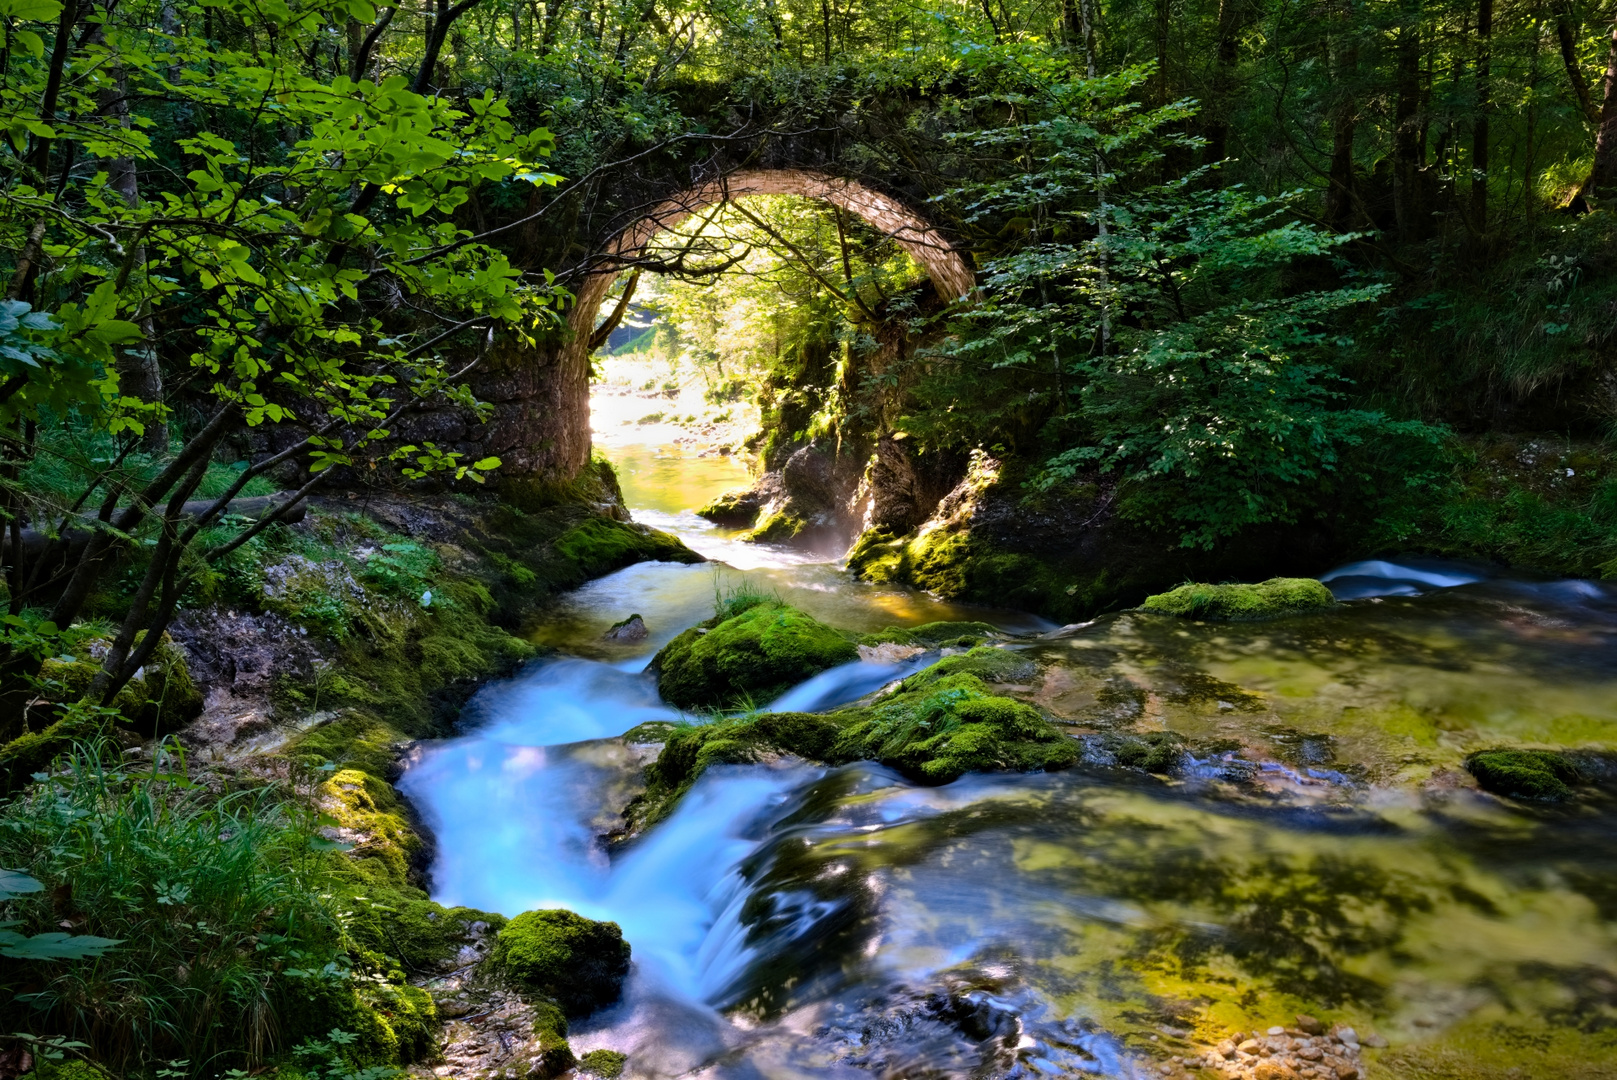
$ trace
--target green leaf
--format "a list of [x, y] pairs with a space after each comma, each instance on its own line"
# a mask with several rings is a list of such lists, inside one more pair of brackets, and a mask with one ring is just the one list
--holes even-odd
[[58, 0], [0, 0], [0, 16], [7, 16], [18, 19], [44, 22], [55, 21], [61, 13], [63, 6]]
[[122, 943], [121, 939], [110, 939], [87, 935], [72, 935], [61, 932], [55, 932], [26, 936], [7, 930], [0, 930], [0, 955], [12, 958], [32, 960], [83, 959], [98, 957], [107, 950]]

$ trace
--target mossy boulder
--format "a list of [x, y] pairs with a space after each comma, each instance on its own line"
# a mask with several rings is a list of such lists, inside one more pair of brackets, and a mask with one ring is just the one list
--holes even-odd
[[630, 963], [631, 950], [617, 923], [592, 921], [565, 909], [526, 912], [513, 918], [499, 933], [493, 953], [494, 964], [523, 991], [552, 998], [568, 1016], [582, 1016], [617, 1000]]
[[991, 693], [984, 680], [968, 672], [956, 672], [927, 680], [912, 690], [906, 686], [887, 700], [851, 716], [833, 751], [835, 758], [877, 760], [925, 783], [947, 783], [968, 772], [1001, 771], [1033, 771], [1066, 768], [1076, 763], [1081, 753], [1078, 744], [1054, 727], [1033, 706]]
[[337, 771], [320, 786], [320, 807], [336, 824], [342, 839], [355, 845], [351, 854], [356, 861], [379, 860], [383, 865], [379, 868], [388, 880], [402, 881], [406, 879], [410, 863], [421, 847], [421, 842], [406, 818], [402, 801], [390, 785], [360, 770], [351, 768]]
[[1572, 786], [1581, 779], [1579, 772], [1563, 755], [1551, 751], [1506, 749], [1500, 748], [1481, 751], [1468, 756], [1465, 764], [1482, 788], [1496, 794], [1518, 799], [1551, 802], [1563, 801], [1573, 795]]
[[1013, 682], [1032, 676], [1034, 666], [1016, 653], [979, 647], [966, 654], [948, 658], [903, 681], [891, 694], [874, 703], [820, 714], [770, 713], [672, 729], [658, 758], [646, 769], [647, 789], [629, 808], [630, 821], [642, 828], [666, 816], [710, 765], [754, 762], [784, 753], [832, 765], [867, 759], [884, 763], [923, 783], [944, 784], [968, 772], [1005, 770], [1032, 771], [1066, 768], [1078, 762], [1082, 748], [1029, 705], [992, 693], [991, 682]]
[[743, 539], [752, 542], [787, 542], [797, 538], [810, 529], [810, 523], [800, 515], [793, 512], [789, 509], [781, 509], [765, 515]]
[[779, 601], [762, 600], [725, 619], [712, 619], [677, 636], [657, 654], [652, 663], [663, 699], [680, 708], [722, 708], [749, 701], [767, 702], [800, 682], [831, 667], [858, 659], [857, 648], [846, 635]]
[[690, 563], [706, 561], [704, 557], [688, 548], [675, 536], [636, 523], [619, 521], [608, 517], [590, 517], [571, 527], [554, 541], [555, 550], [573, 563], [588, 577], [597, 577], [641, 561], [660, 561]]
[[697, 511], [697, 515], [723, 527], [743, 529], [753, 527], [762, 505], [762, 498], [753, 488], [743, 488], [725, 492]]
[[[144, 734], [153, 735], [172, 730], [195, 718], [202, 711], [203, 699], [191, 676], [183, 650], [165, 633], [145, 665], [125, 684], [112, 703], [126, 721]], [[82, 656], [63, 656], [48, 658], [43, 662], [40, 673], [42, 696], [48, 701], [63, 704], [81, 701], [101, 667], [101, 661], [88, 653]], [[137, 646], [145, 636], [144, 630], [137, 637]]]
[[1332, 607], [1336, 602], [1328, 588], [1312, 578], [1273, 578], [1257, 584], [1217, 584], [1188, 583], [1170, 591], [1148, 597], [1140, 607], [1144, 611], [1181, 617], [1214, 621], [1244, 621], [1270, 618]]

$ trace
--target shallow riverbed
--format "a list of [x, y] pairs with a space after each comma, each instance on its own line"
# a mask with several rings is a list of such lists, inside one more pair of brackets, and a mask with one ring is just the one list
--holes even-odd
[[[1075, 628], [851, 582], [832, 559], [740, 542], [688, 512], [743, 477], [728, 459], [687, 457], [640, 430], [604, 440], [637, 517], [674, 531], [721, 564], [635, 566], [577, 591], [535, 633], [562, 653], [481, 694], [467, 710], [460, 737], [428, 749], [400, 783], [436, 833], [435, 898], [507, 913], [555, 905], [620, 922], [636, 958], [624, 1002], [574, 1029], [574, 1046], [627, 1050], [630, 1076], [887, 1076], [1182, 1075], [1226, 1036], [1293, 1024], [1298, 1012], [1353, 1026], [1367, 1044], [1361, 1065], [1368, 1077], [1607, 1076], [1617, 1067], [1617, 819], [1598, 784], [1564, 807], [1522, 807], [1476, 791], [1461, 766], [1467, 752], [1498, 744], [1574, 747], [1594, 780], [1617, 741], [1617, 602], [1602, 585], [1516, 581], [1464, 567], [1392, 562], [1346, 568], [1330, 582], [1348, 600], [1330, 612], [1258, 624], [1205, 625], [1124, 612]], [[1086, 765], [1060, 774], [976, 776], [925, 789], [871, 764], [831, 770], [794, 762], [711, 770], [669, 819], [611, 854], [599, 838], [613, 829], [646, 752], [614, 737], [646, 719], [676, 719], [642, 669], [661, 642], [712, 613], [713, 597], [746, 576], [831, 624], [859, 630], [948, 618], [990, 621], [1039, 665], [1038, 677], [1010, 691], [1038, 704], [1086, 743]], [[1178, 758], [1162, 776], [1108, 764], [1119, 735], [1168, 737]], [[903, 672], [850, 671], [808, 689], [811, 706], [830, 707]], [[604, 628], [637, 612], [652, 636], [630, 647], [603, 642]]]

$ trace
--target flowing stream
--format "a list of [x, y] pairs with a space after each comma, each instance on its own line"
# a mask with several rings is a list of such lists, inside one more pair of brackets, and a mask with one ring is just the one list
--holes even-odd
[[[455, 739], [427, 748], [400, 783], [436, 834], [435, 899], [509, 914], [556, 905], [620, 923], [636, 960], [621, 1003], [574, 1028], [574, 1046], [628, 1051], [631, 1076], [775, 1077], [1153, 1075], [1230, 1032], [1290, 1023], [1298, 1011], [1352, 1023], [1392, 1044], [1371, 1054], [1371, 1076], [1569, 1076], [1565, 1063], [1609, 1069], [1617, 1060], [1617, 834], [1601, 786], [1567, 807], [1524, 809], [1473, 791], [1459, 768], [1466, 752], [1501, 741], [1579, 748], [1617, 745], [1617, 598], [1597, 583], [1517, 581], [1456, 564], [1375, 561], [1337, 569], [1327, 580], [1346, 602], [1328, 614], [1222, 627], [1124, 613], [1065, 630], [1021, 613], [964, 608], [901, 590], [853, 583], [831, 557], [738, 542], [688, 511], [746, 475], [728, 458], [680, 456], [660, 431], [597, 425], [637, 518], [675, 532], [716, 563], [638, 565], [577, 590], [534, 634], [558, 652], [474, 699]], [[1085, 766], [1057, 774], [973, 776], [928, 789], [868, 763], [830, 770], [795, 762], [711, 769], [669, 819], [610, 855], [604, 843], [648, 753], [615, 737], [644, 720], [677, 719], [642, 668], [664, 641], [711, 614], [714, 594], [746, 576], [828, 623], [857, 631], [947, 618], [986, 620], [1013, 634], [1042, 675], [1018, 693], [1068, 722], [1089, 749]], [[1108, 766], [1107, 731], [1180, 732], [1198, 751], [1172, 780]], [[914, 668], [860, 663], [825, 674], [787, 694], [781, 707], [816, 710], [853, 700]], [[634, 612], [651, 634], [633, 646], [606, 643], [603, 630]], [[1607, 759], [1587, 752], [1580, 767], [1600, 781]]]

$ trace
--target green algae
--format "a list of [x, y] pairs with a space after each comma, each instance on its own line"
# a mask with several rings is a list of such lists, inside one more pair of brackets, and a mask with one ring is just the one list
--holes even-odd
[[1564, 755], [1551, 751], [1496, 748], [1477, 752], [1467, 757], [1465, 764], [1480, 786], [1489, 791], [1514, 798], [1551, 802], [1563, 801], [1573, 794], [1571, 786], [1581, 779], [1579, 772]]
[[1185, 618], [1232, 621], [1265, 619], [1334, 607], [1336, 602], [1329, 590], [1317, 580], [1306, 578], [1273, 578], [1257, 584], [1185, 584], [1168, 592], [1148, 597], [1141, 605], [1141, 610]]
[[553, 999], [568, 1016], [583, 1016], [618, 999], [629, 966], [631, 950], [616, 923], [593, 921], [563, 909], [523, 912], [500, 929], [491, 960], [509, 979], [523, 990]]
[[758, 600], [726, 618], [716, 617], [677, 636], [656, 655], [651, 666], [657, 671], [659, 691], [670, 704], [686, 709], [724, 707], [747, 701], [767, 701], [821, 671], [859, 658], [854, 644], [845, 635], [780, 602]]

